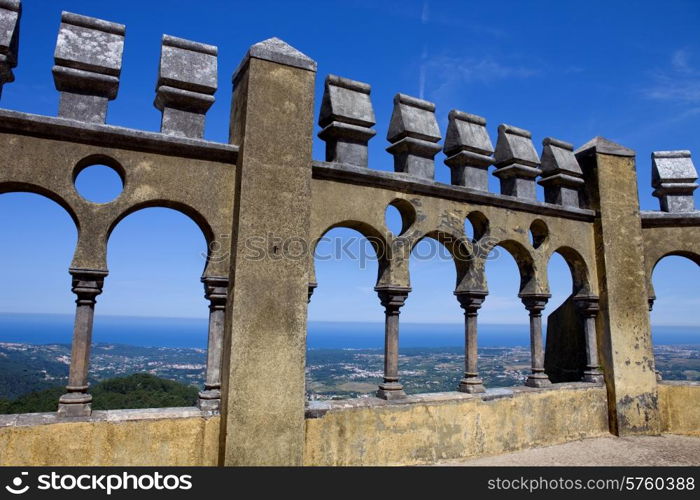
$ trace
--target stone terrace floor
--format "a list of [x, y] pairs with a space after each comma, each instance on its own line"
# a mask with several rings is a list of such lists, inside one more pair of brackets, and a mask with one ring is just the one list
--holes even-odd
[[435, 464], [441, 466], [648, 466], [700, 466], [700, 437], [695, 437], [672, 435], [644, 436], [619, 438], [613, 436], [576, 441], [558, 445], [531, 449], [513, 453], [469, 460], [445, 461]]

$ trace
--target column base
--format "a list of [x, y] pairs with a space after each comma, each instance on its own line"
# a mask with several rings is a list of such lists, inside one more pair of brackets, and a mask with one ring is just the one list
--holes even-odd
[[91, 414], [91, 407], [92, 397], [90, 394], [82, 393], [66, 393], [59, 398], [59, 403], [57, 413], [59, 417], [89, 417]]
[[591, 383], [604, 383], [604, 376], [600, 371], [596, 370], [589, 371], [584, 371], [583, 381]]
[[546, 374], [542, 373], [536, 373], [528, 376], [524, 384], [529, 387], [539, 388], [551, 386], [551, 382]]
[[404, 392], [402, 384], [393, 382], [394, 383], [384, 383], [379, 385], [379, 389], [376, 393], [376, 397], [387, 400], [393, 400], [402, 399], [406, 397], [406, 393]]
[[198, 398], [197, 407], [201, 410], [208, 413], [218, 413], [220, 409], [221, 394], [219, 389], [210, 389], [199, 392]]
[[480, 393], [485, 393], [485, 388], [482, 380], [478, 377], [471, 377], [469, 378], [464, 378], [460, 381], [458, 389], [461, 392], [473, 394]]

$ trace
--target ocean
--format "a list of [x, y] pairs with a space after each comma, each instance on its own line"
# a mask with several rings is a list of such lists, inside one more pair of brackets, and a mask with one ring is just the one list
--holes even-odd
[[[93, 342], [146, 346], [177, 347], [207, 347], [207, 320], [198, 318], [155, 318], [112, 316], [96, 316], [94, 327]], [[0, 313], [0, 342], [10, 342], [34, 344], [66, 344], [71, 342], [73, 315], [45, 314], [22, 314]], [[383, 323], [319, 322], [310, 321], [308, 327], [307, 345], [309, 349], [370, 348], [383, 348]], [[400, 328], [400, 347], [447, 347], [462, 346], [464, 341], [464, 325], [458, 324], [401, 323]], [[515, 325], [479, 324], [479, 345], [483, 347], [512, 346], [529, 346], [529, 325]], [[700, 326], [671, 326], [653, 325], [654, 343], [659, 345], [700, 344]]]

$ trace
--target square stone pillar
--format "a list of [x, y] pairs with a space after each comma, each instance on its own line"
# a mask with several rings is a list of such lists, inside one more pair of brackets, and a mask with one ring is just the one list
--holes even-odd
[[643, 246], [634, 151], [597, 136], [576, 151], [576, 156], [583, 172], [591, 206], [597, 213], [594, 225], [598, 280], [600, 295], [600, 311], [597, 318], [598, 342], [608, 395], [611, 431], [618, 435], [645, 434], [659, 434], [660, 428], [656, 376], [649, 318]]
[[[303, 459], [305, 420], [305, 361], [309, 255], [308, 246], [311, 202], [311, 157], [316, 63], [279, 39], [273, 38], [252, 46], [233, 76], [233, 97], [230, 142], [240, 147], [236, 168], [229, 296], [226, 314], [222, 382], [221, 465], [259, 465], [300, 466]], [[249, 247], [251, 240], [266, 248], [263, 257]]]

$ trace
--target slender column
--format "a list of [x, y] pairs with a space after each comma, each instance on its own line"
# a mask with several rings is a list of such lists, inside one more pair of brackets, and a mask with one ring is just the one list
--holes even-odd
[[531, 295], [521, 296], [522, 301], [529, 313], [530, 318], [531, 358], [532, 372], [527, 378], [525, 385], [532, 387], [542, 387], [549, 386], [551, 383], [544, 371], [544, 354], [542, 334], [542, 312], [547, 302], [550, 295], [546, 294], [535, 294]]
[[599, 301], [598, 297], [577, 297], [574, 299], [577, 307], [582, 314], [584, 319], [584, 325], [586, 348], [586, 369], [584, 372], [583, 381], [587, 382], [600, 383], [604, 381], [602, 373], [599, 366], [596, 327], [596, 318], [599, 311]]
[[69, 376], [69, 380], [66, 393], [59, 398], [58, 415], [64, 417], [90, 416], [92, 396], [88, 392], [88, 371], [93, 325], [96, 296], [102, 293], [103, 283], [107, 272], [99, 270], [69, 269], [72, 276], [72, 291], [77, 295], [76, 304], [76, 309]]
[[220, 411], [221, 391], [221, 372], [223, 337], [225, 314], [228, 290], [228, 279], [221, 277], [203, 277], [202, 281], [204, 285], [206, 299], [210, 301], [209, 310], [210, 310], [208, 332], [207, 362], [204, 391], [199, 392], [198, 406], [202, 411], [215, 412]]
[[399, 324], [399, 319], [400, 309], [403, 305], [411, 289], [402, 287], [394, 288], [374, 288], [378, 293], [382, 305], [385, 309], [385, 340], [384, 363], [384, 377], [376, 394], [380, 398], [390, 400], [405, 398], [406, 394], [403, 390], [403, 385], [399, 383], [398, 368]]
[[477, 315], [487, 293], [470, 291], [471, 292], [454, 292], [461, 306], [464, 310], [465, 318], [465, 366], [464, 377], [460, 382], [458, 390], [467, 393], [482, 393], [486, 391], [482, 380], [479, 376], [478, 371], [477, 330]]

